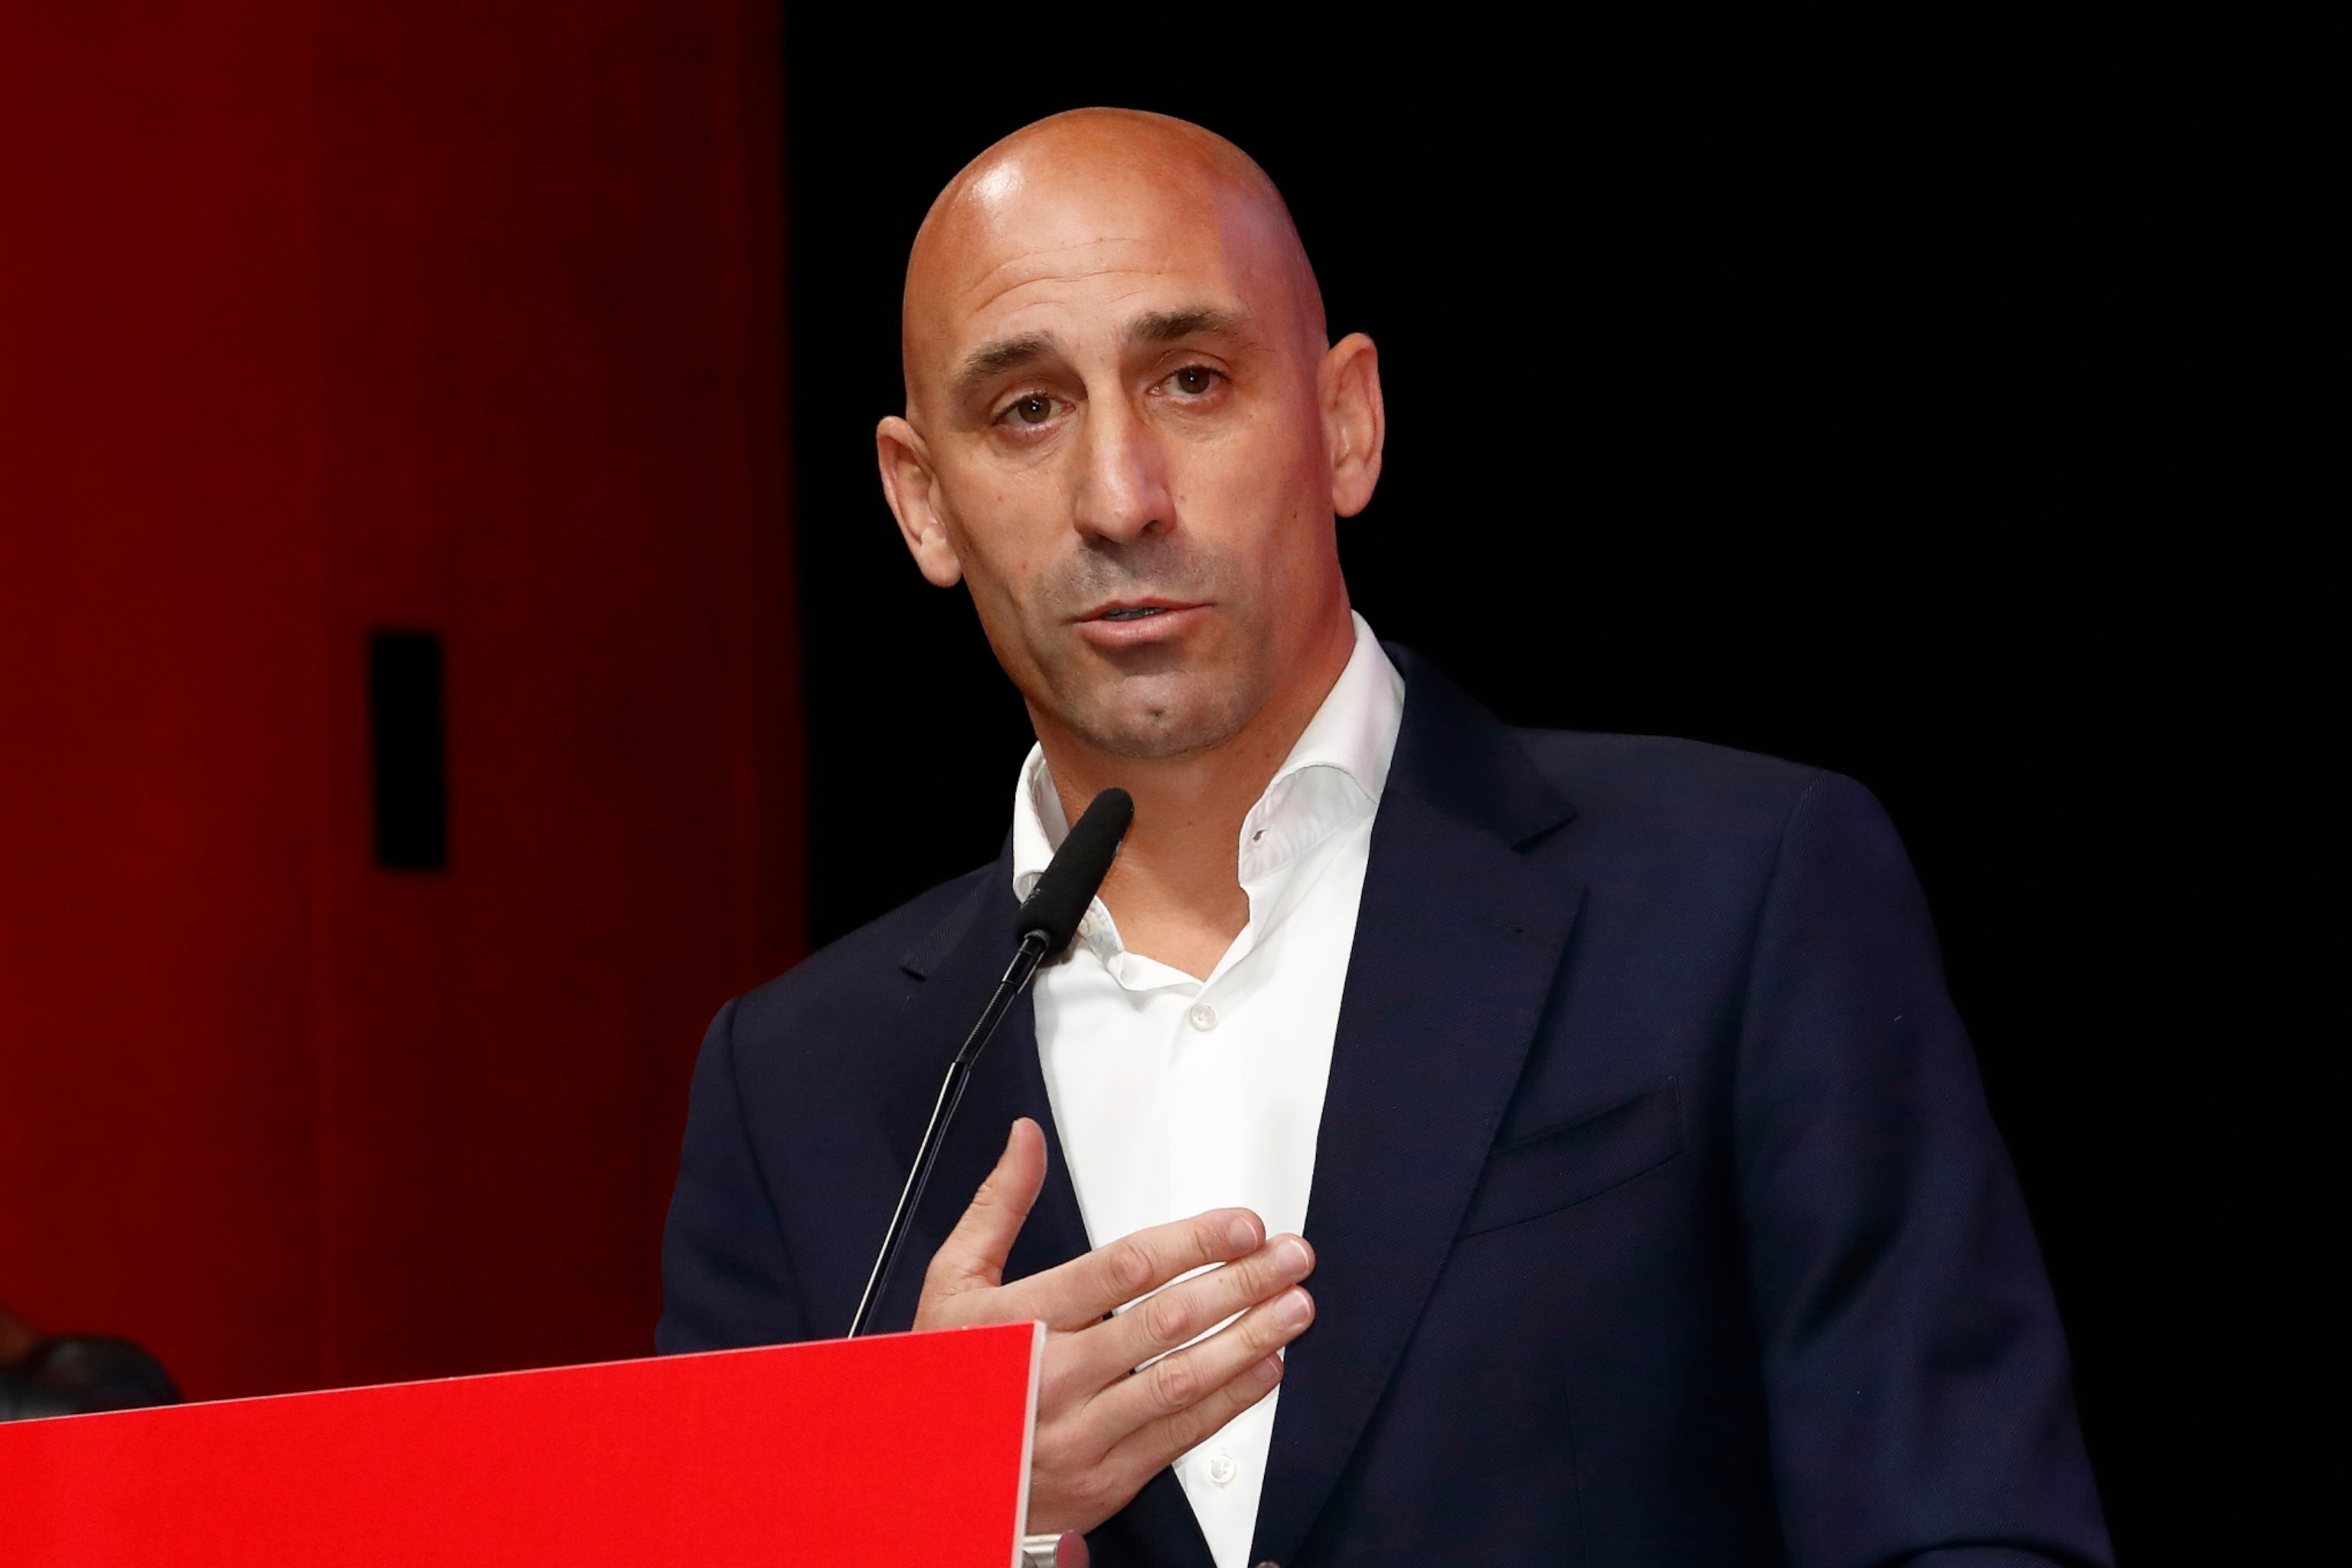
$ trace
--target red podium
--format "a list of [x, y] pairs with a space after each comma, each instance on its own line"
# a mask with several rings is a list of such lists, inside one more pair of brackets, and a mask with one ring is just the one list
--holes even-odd
[[10, 1568], [624, 1568], [807, 1565], [811, 1568], [1010, 1568], [1023, 1526], [1041, 1326], [1020, 1324], [649, 1360], [0, 1425], [0, 1497]]

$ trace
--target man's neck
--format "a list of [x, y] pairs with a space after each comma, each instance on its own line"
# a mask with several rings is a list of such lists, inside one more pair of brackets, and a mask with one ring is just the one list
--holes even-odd
[[1117, 784], [1135, 798], [1136, 817], [1100, 893], [1128, 949], [1198, 977], [1206, 977], [1249, 921], [1249, 904], [1238, 880], [1238, 846], [1242, 825], [1345, 669], [1354, 647], [1351, 620], [1343, 637], [1329, 638], [1303, 679], [1286, 682], [1242, 731], [1213, 749], [1175, 757], [1141, 759], [1104, 754], [1066, 732], [1040, 723], [1037, 731], [1066, 819], [1074, 822], [1099, 790]]

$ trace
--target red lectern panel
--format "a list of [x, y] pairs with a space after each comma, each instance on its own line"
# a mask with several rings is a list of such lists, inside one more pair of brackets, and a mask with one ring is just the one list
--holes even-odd
[[826, 1342], [0, 1425], [0, 1502], [10, 1568], [117, 1568], [192, 1564], [316, 1568], [646, 1568], [655, 1564], [1009, 1568], [1024, 1515], [1039, 1327], [1024, 1325]]

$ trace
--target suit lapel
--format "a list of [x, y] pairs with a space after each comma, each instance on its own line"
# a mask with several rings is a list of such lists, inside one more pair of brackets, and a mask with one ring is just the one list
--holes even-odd
[[[1045, 1131], [1049, 1159], [1045, 1184], [1007, 1260], [1007, 1279], [1025, 1277], [1084, 1254], [1088, 1246], [1039, 1066], [1033, 1007], [1026, 997], [1013, 1008], [974, 1070], [877, 1314], [877, 1328], [889, 1332], [911, 1326], [928, 1260], [948, 1236], [1001, 1153], [1012, 1121], [1024, 1115], [1034, 1119]], [[913, 1156], [947, 1066], [1003, 971], [1015, 943], [1008, 846], [1006, 856], [960, 909], [905, 961], [905, 967], [922, 981], [903, 1018], [904, 1038], [922, 1044], [885, 1104], [888, 1141], [900, 1178]]]
[[[881, 1331], [903, 1331], [912, 1324], [925, 1268], [997, 1159], [1013, 1120], [1025, 1114], [1040, 1122], [1049, 1154], [1045, 1185], [1007, 1260], [1007, 1279], [1026, 1277], [1083, 1255], [1089, 1247], [1040, 1068], [1033, 1005], [1025, 999], [1013, 1008], [978, 1064], [877, 1317]], [[890, 1144], [900, 1173], [911, 1161], [947, 1064], [1000, 974], [1015, 942], [1009, 849], [970, 902], [951, 915], [904, 963], [922, 983], [906, 1012], [904, 1038], [924, 1042], [921, 1070], [901, 1075], [886, 1105]], [[1106, 1568], [1214, 1568], [1204, 1539], [1172, 1470], [1163, 1470], [1118, 1514], [1092, 1534], [1097, 1558]]]
[[1288, 1561], [1299, 1549], [1370, 1420], [1448, 1255], [1538, 1024], [1573, 926], [1581, 889], [1538, 873], [1518, 848], [1573, 815], [1497, 722], [1408, 654], [1391, 648], [1408, 680], [1407, 711], [1374, 831], [1321, 1123], [1306, 1233], [1317, 1250], [1318, 1322], [1290, 1351], [1251, 1560]]
[[[1003, 1268], [1006, 1279], [1024, 1279], [1086, 1253], [1087, 1231], [1037, 1059], [1037, 1008], [1024, 998], [981, 1058], [919, 1207], [877, 1315], [877, 1329], [898, 1331], [912, 1325], [922, 1291], [922, 1273], [996, 1162], [1014, 1117], [1031, 1117], [1045, 1130], [1045, 1184]], [[901, 1075], [885, 1101], [887, 1142], [900, 1175], [913, 1158], [947, 1065], [1014, 950], [1011, 846], [966, 903], [940, 923], [902, 963], [919, 983], [903, 1017], [903, 1039], [924, 1041], [918, 1068]], [[1103, 1568], [1213, 1568], [1207, 1543], [1172, 1469], [1163, 1469], [1091, 1539]]]

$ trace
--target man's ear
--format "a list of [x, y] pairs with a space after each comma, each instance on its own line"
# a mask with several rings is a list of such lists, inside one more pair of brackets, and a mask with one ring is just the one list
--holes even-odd
[[1363, 333], [1351, 333], [1328, 350], [1320, 366], [1318, 386], [1332, 474], [1334, 512], [1343, 517], [1355, 515], [1370, 503], [1381, 471], [1385, 432], [1385, 416], [1375, 344]]
[[940, 490], [923, 439], [905, 418], [891, 416], [881, 420], [877, 430], [877, 454], [883, 490], [907, 545], [926, 579], [941, 589], [953, 586], [961, 579], [961, 568], [941, 516]]

